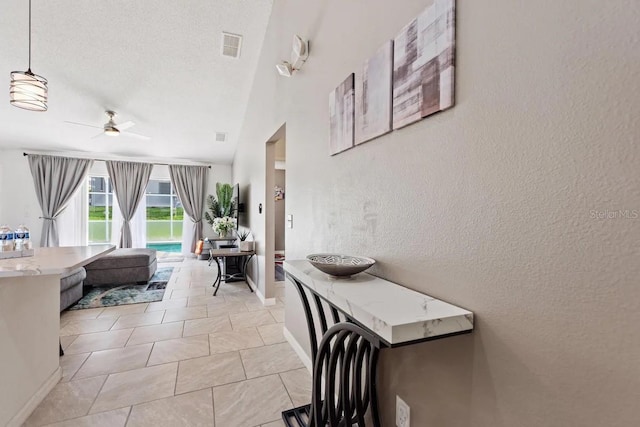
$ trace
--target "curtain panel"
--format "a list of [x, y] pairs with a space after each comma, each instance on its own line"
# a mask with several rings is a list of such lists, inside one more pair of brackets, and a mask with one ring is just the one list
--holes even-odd
[[94, 160], [29, 154], [28, 159], [38, 201], [42, 211], [43, 226], [41, 240], [41, 247], [52, 247], [59, 246], [59, 238], [56, 219], [66, 207], [72, 197], [81, 186], [85, 179]]
[[197, 242], [203, 235], [203, 212], [205, 197], [206, 184], [209, 170], [207, 166], [197, 166], [169, 165], [171, 181], [180, 200], [183, 206], [185, 214], [189, 217], [193, 225], [190, 230], [186, 227], [183, 228], [183, 253], [194, 253]]
[[151, 163], [142, 163], [115, 161], [106, 161], [107, 169], [122, 216], [122, 226], [119, 244], [118, 246], [122, 248], [131, 248], [133, 244], [131, 229], [131, 221], [135, 214], [140, 202], [145, 196], [145, 192], [153, 166]]

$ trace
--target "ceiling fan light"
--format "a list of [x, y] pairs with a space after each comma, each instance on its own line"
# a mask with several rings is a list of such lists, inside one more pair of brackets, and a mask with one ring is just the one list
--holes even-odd
[[38, 111], [42, 112], [47, 111], [48, 107], [47, 105], [48, 95], [47, 81], [44, 77], [34, 74], [29, 70], [25, 72], [15, 71], [10, 73], [11, 78], [10, 87], [10, 103], [16, 107], [32, 111]]
[[110, 136], [117, 136], [121, 133], [120, 132], [117, 128], [113, 127], [105, 127], [104, 132], [105, 135]]

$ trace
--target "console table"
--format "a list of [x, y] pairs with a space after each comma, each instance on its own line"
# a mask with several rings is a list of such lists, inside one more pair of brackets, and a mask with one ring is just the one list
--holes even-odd
[[2, 343], [2, 360], [0, 370], [0, 426], [21, 426], [31, 413], [61, 379], [61, 370], [59, 362], [60, 276], [85, 265], [114, 250], [113, 245], [95, 245], [97, 246], [74, 247], [36, 248], [34, 257], [8, 259], [0, 261], [0, 343]]
[[402, 346], [473, 332], [473, 313], [464, 309], [363, 272], [348, 279], [334, 278], [317, 270], [306, 259], [284, 262], [286, 275], [298, 292], [304, 308], [310, 341], [313, 375], [311, 404], [289, 410], [282, 413], [285, 424], [290, 427], [328, 426], [332, 427], [365, 426], [369, 416], [373, 427], [380, 427], [377, 398], [376, 382], [378, 358], [380, 349]]
[[[209, 264], [214, 259], [218, 267], [216, 280], [214, 281], [213, 286], [215, 290], [213, 295], [216, 295], [222, 281], [227, 281], [230, 279], [243, 279], [252, 293], [253, 290], [246, 280], [247, 267], [250, 260], [255, 254], [255, 251], [241, 251], [237, 248], [225, 248], [223, 249], [210, 249], [210, 255]], [[238, 273], [230, 274], [226, 274], [226, 268], [224, 275], [222, 272], [222, 266], [220, 260], [222, 260], [226, 265], [226, 258], [237, 258], [239, 257], [245, 257], [240, 259], [240, 270]]]

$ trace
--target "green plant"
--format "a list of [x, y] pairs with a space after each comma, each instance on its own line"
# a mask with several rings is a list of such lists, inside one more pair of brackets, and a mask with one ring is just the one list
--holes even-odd
[[206, 201], [209, 212], [205, 212], [205, 220], [211, 225], [213, 225], [214, 219], [228, 216], [230, 217], [235, 216], [237, 208], [235, 199], [233, 199], [233, 187], [229, 184], [216, 183], [216, 196], [209, 194]]
[[237, 232], [237, 236], [240, 241], [244, 241], [248, 238], [250, 234], [250, 230], [247, 229], [242, 231], [238, 230]]

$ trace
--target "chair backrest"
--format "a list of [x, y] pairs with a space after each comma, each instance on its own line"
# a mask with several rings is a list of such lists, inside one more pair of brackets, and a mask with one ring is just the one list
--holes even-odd
[[[379, 349], [376, 345], [377, 340], [368, 332], [359, 326], [349, 322], [341, 322], [332, 326], [324, 335], [319, 345], [314, 366], [312, 396], [312, 416], [315, 426], [346, 427], [367, 425], [365, 420], [368, 410], [372, 426], [380, 427], [379, 415], [377, 411], [376, 370]], [[322, 383], [324, 377], [324, 388]]]

